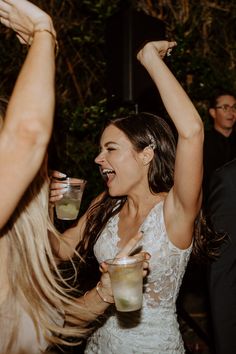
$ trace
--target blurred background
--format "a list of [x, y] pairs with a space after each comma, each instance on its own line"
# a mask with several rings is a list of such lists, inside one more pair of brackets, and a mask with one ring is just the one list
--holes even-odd
[[[235, 23], [236, 19], [236, 5], [234, 0], [217, 0], [213, 1], [199, 0], [139, 0], [135, 1], [123, 0], [34, 0], [33, 2], [43, 8], [52, 15], [57, 32], [60, 50], [57, 59], [57, 76], [56, 81], [57, 103], [54, 133], [50, 149], [50, 167], [59, 169], [69, 174], [86, 178], [88, 182], [84, 205], [103, 188], [100, 177], [93, 161], [98, 151], [99, 134], [106, 120], [113, 116], [124, 114], [128, 110], [141, 110], [152, 111], [164, 115], [158, 96], [152, 86], [152, 82], [136, 60], [136, 52], [145, 41], [166, 38], [177, 41], [178, 46], [168, 59], [168, 64], [185, 88], [197, 107], [207, 127], [208, 123], [206, 107], [209, 96], [217, 86], [235, 89], [236, 39]], [[18, 71], [27, 48], [21, 46], [10, 30], [0, 27], [0, 68], [1, 74], [0, 95], [10, 95]]]
[[[236, 4], [234, 0], [217, 0], [213, 1], [201, 0], [138, 0], [134, 1], [122, 0], [37, 0], [33, 1], [52, 15], [57, 32], [59, 45], [57, 60], [56, 92], [57, 100], [55, 116], [54, 131], [49, 149], [49, 160], [50, 168], [59, 170], [69, 175], [84, 178], [88, 181], [84, 195], [81, 212], [87, 207], [93, 197], [104, 188], [98, 170], [93, 163], [99, 148], [99, 136], [105, 122], [112, 117], [123, 115], [131, 111], [150, 111], [168, 118], [150, 79], [136, 60], [137, 51], [145, 41], [152, 40], [167, 39], [177, 41], [178, 46], [166, 60], [169, 66], [187, 91], [201, 115], [207, 130], [210, 124], [207, 113], [207, 104], [212, 92], [220, 87], [225, 89], [236, 90], [236, 33], [235, 29], [236, 17]], [[189, 353], [210, 353], [207, 307], [204, 279], [200, 268], [190, 264], [182, 289], [180, 299], [180, 323]], [[10, 30], [0, 27], [0, 69], [1, 73], [0, 96], [9, 96], [27, 48], [20, 45]]]

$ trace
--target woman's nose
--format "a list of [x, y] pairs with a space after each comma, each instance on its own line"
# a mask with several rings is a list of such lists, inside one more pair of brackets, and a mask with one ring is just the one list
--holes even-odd
[[104, 154], [101, 152], [100, 152], [95, 159], [95, 163], [97, 164], [101, 164], [104, 160]]

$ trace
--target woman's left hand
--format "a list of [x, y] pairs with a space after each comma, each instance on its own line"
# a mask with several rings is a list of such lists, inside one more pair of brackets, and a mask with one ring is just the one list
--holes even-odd
[[0, 0], [0, 22], [4, 25], [14, 30], [17, 34], [17, 36], [21, 43], [26, 44], [30, 44], [29, 41], [32, 40], [35, 31], [46, 30], [50, 31], [56, 38], [56, 33], [51, 19], [49, 15], [38, 7], [29, 1], [25, 0]]

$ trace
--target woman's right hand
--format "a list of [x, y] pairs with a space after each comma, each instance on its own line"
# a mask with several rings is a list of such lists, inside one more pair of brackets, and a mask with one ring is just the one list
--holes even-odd
[[19, 39], [21, 43], [27, 44], [31, 44], [32, 39], [35, 31], [46, 30], [52, 33], [54, 37], [56, 37], [56, 33], [51, 19], [49, 15], [45, 12], [30, 2], [26, 0], [0, 0], [0, 22], [7, 27], [12, 29], [16, 32]]
[[66, 190], [66, 183], [63, 183], [63, 178], [66, 178], [67, 176], [67, 175], [58, 171], [54, 170], [55, 171], [51, 171], [50, 175], [49, 196], [49, 202], [52, 204], [59, 200], [63, 197], [63, 194]]
[[[67, 187], [68, 185], [66, 181], [67, 175], [61, 172], [54, 170], [50, 172], [50, 174], [49, 197], [49, 201], [51, 204], [55, 204], [54, 203], [62, 198], [64, 193], [67, 191]], [[81, 178], [81, 182], [83, 181]]]
[[178, 44], [174, 41], [170, 41], [162, 40], [160, 41], [154, 41], [146, 43], [137, 54], [137, 58], [140, 62], [142, 64], [148, 63], [153, 57], [157, 56], [163, 59], [166, 55], [170, 55], [172, 49]]

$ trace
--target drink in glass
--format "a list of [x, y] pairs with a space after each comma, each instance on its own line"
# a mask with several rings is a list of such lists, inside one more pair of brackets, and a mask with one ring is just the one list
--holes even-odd
[[63, 195], [63, 198], [56, 202], [56, 214], [58, 219], [65, 220], [75, 220], [78, 216], [79, 211], [81, 203], [82, 197], [86, 183], [86, 181], [84, 180], [79, 179], [75, 178], [68, 178], [62, 183], [65, 183], [66, 191]]
[[142, 255], [137, 255], [133, 256], [130, 256], [108, 260], [105, 261], [108, 265], [108, 271], [110, 275], [115, 304], [117, 310], [123, 312], [136, 311], [142, 307], [143, 287], [143, 260], [144, 260]]

